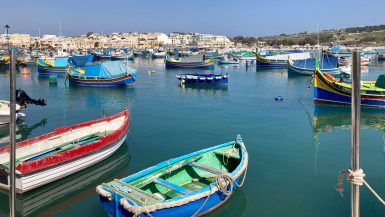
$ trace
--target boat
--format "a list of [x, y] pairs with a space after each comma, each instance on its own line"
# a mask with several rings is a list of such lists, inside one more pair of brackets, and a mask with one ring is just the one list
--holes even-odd
[[166, 55], [165, 62], [166, 69], [167, 68], [191, 68], [210, 69], [214, 69], [214, 63], [209, 60], [205, 60], [204, 58], [204, 54], [198, 54], [200, 55], [190, 56], [178, 59], [173, 58], [169, 55]]
[[385, 61], [385, 53], [381, 54], [379, 53], [377, 57], [378, 60], [381, 61]]
[[303, 75], [308, 75], [312, 76], [314, 73], [315, 68], [316, 64], [320, 66], [319, 67], [322, 72], [326, 72], [330, 74], [336, 74], [334, 75], [340, 74], [340, 69], [338, 65], [337, 57], [327, 55], [323, 55], [323, 58], [320, 60], [315, 58], [311, 58], [302, 60], [289, 60], [289, 70], [296, 73]]
[[243, 185], [246, 175], [248, 164], [248, 154], [244, 144], [240, 135], [238, 135], [235, 141], [231, 141], [226, 143], [168, 160], [134, 174], [122, 179], [114, 179], [113, 181], [99, 185], [96, 189], [103, 207], [109, 216], [144, 216], [146, 215], [155, 217], [160, 216], [167, 216], [171, 217], [203, 215], [213, 210], [223, 204], [232, 194], [235, 189]]
[[176, 75], [176, 78], [181, 81], [179, 82], [182, 84], [207, 84], [211, 85], [218, 84], [227, 84], [228, 82], [228, 74], [200, 74], [196, 73], [194, 74], [182, 74]]
[[240, 63], [240, 61], [239, 60], [235, 58], [230, 58], [228, 57], [222, 60], [218, 60], [218, 64], [221, 65], [239, 65]]
[[[9, 124], [10, 120], [10, 101], [0, 100], [0, 126], [7, 124]], [[16, 118], [17, 118], [24, 115], [21, 112], [20, 114], [21, 109], [22, 109], [20, 105], [16, 104]]]
[[208, 59], [223, 59], [224, 57], [224, 55], [219, 53], [218, 51], [207, 51], [209, 52], [205, 52], [205, 58]]
[[[351, 83], [339, 81], [331, 75], [323, 72], [319, 70], [315, 70], [314, 83], [314, 101], [317, 103], [349, 104], [351, 103]], [[361, 81], [361, 106], [378, 107], [385, 107], [385, 75], [380, 75], [376, 81]]]
[[45, 59], [39, 58], [36, 61], [36, 62], [39, 74], [42, 75], [60, 75], [64, 76], [68, 65], [68, 61], [69, 57], [56, 57], [54, 58], [43, 58]]
[[237, 51], [239, 52], [235, 52], [235, 54], [234, 54], [237, 59], [240, 60], [254, 60], [256, 59], [256, 55], [252, 52], [244, 51]]
[[68, 66], [67, 73], [70, 83], [83, 86], [126, 86], [133, 85], [136, 80], [136, 69], [135, 69], [124, 64], [122, 62], [108, 61], [109, 62], [98, 63], [100, 64], [87, 65], [83, 67], [77, 67], [71, 64]]
[[125, 51], [121, 50], [116, 50], [111, 52], [111, 60], [133, 60], [134, 56], [132, 52], [130, 52], [126, 53]]
[[156, 59], [157, 58], [165, 58], [167, 54], [166, 51], [160, 49], [156, 50], [152, 55], [152, 58]]
[[[125, 140], [129, 125], [129, 119], [128, 108], [123, 111], [114, 115], [91, 121], [86, 122], [71, 126], [58, 128], [47, 134], [16, 143], [16, 193], [23, 193], [42, 186], [82, 170], [107, 158], [117, 150]], [[0, 147], [0, 188], [8, 189], [9, 171], [10, 164], [9, 160], [10, 150], [10, 146]]]
[[293, 61], [296, 60], [306, 59], [311, 58], [310, 53], [306, 52], [304, 53], [293, 53], [276, 55], [268, 56], [262, 56], [258, 54], [256, 56], [257, 66], [260, 67], [272, 67], [287, 68], [289, 64], [289, 59]]
[[[124, 142], [121, 147], [112, 155], [108, 158], [83, 170], [40, 188], [35, 191], [33, 191], [17, 196], [16, 201], [16, 216], [30, 217], [35, 216], [53, 216], [57, 215], [72, 205], [81, 201], [85, 198], [95, 196], [94, 191], [95, 187], [102, 182], [109, 180], [109, 177], [124, 174], [123, 172], [129, 169], [131, 157], [127, 146]], [[8, 197], [7, 192], [0, 191], [0, 196], [6, 196], [6, 201], [8, 201]]]
[[[32, 104], [41, 106], [45, 106], [47, 102], [43, 99], [33, 99], [30, 97], [28, 95], [25, 91], [24, 91], [20, 89], [16, 90], [16, 119], [20, 117], [22, 117], [26, 115], [20, 112], [21, 111], [27, 107], [27, 104]], [[10, 108], [10, 102], [5, 100], [0, 100], [0, 126], [5, 124], [9, 124], [10, 120], [10, 113], [11, 115]]]

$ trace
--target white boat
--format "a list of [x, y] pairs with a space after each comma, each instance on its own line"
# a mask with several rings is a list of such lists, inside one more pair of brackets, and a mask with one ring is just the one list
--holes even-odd
[[[17, 143], [16, 158], [16, 193], [23, 193], [57, 180], [84, 169], [105, 159], [114, 153], [122, 144], [125, 140], [128, 131], [129, 121], [128, 110], [127, 109], [117, 114], [99, 119], [67, 127], [61, 127], [49, 133]], [[9, 146], [0, 147], [0, 188], [8, 189], [9, 177], [9, 159], [10, 157]]]
[[[10, 120], [10, 101], [0, 100], [0, 125], [9, 124]], [[22, 116], [21, 112], [20, 114], [21, 107], [20, 105], [16, 104], [16, 118]]]

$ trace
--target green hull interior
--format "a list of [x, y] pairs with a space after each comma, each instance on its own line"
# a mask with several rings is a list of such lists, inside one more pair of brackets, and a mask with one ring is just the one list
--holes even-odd
[[237, 168], [241, 161], [241, 151], [239, 145], [230, 144], [230, 145], [188, 158], [165, 167], [127, 183], [125, 183], [120, 180], [115, 180], [105, 185], [122, 195], [133, 200], [140, 205], [151, 205], [166, 200], [181, 196], [186, 192], [195, 192], [210, 185], [219, 173], [230, 173]]

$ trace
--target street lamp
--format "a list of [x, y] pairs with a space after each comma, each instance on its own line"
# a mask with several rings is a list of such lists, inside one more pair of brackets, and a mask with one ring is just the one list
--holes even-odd
[[7, 24], [3, 27], [6, 29], [6, 33], [7, 45], [7, 50], [9, 47], [9, 38], [8, 34], [9, 28], [12, 28]]

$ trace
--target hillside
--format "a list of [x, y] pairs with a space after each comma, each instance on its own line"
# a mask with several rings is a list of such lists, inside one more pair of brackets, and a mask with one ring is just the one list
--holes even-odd
[[311, 33], [305, 32], [294, 34], [282, 34], [275, 36], [269, 36], [254, 38], [256, 37], [245, 37], [239, 36], [232, 38], [234, 43], [242, 43], [248, 45], [253, 45], [259, 41], [266, 42], [269, 46], [290, 45], [304, 45], [308, 44], [313, 45], [317, 44], [318, 38], [319, 37], [320, 44], [324, 45], [328, 45], [332, 42], [350, 46], [385, 46], [385, 25], [379, 25], [377, 26], [353, 27], [344, 29], [332, 30], [328, 30], [320, 31], [317, 37], [317, 33]]

